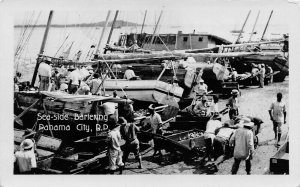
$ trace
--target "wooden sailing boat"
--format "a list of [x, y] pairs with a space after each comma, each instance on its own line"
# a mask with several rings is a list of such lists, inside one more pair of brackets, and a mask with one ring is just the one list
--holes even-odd
[[116, 79], [111, 79], [109, 80], [105, 80], [104, 84], [102, 85], [105, 87], [105, 91], [110, 94], [115, 90], [117, 91], [120, 96], [124, 95], [125, 94], [125, 92], [128, 97], [136, 100], [156, 103], [163, 104], [171, 104], [167, 101], [173, 100], [170, 102], [179, 102], [182, 96], [183, 92], [183, 88], [181, 88], [181, 87], [157, 80], [130, 80], [122, 79], [114, 80]]

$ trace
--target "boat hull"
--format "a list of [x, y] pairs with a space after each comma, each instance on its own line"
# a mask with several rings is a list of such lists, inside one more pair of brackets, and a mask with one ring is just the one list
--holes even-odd
[[118, 96], [124, 96], [125, 94], [131, 99], [149, 102], [162, 104], [166, 104], [166, 102], [172, 101], [178, 103], [182, 96], [184, 90], [181, 87], [169, 84], [161, 81], [153, 80], [127, 80], [123, 79], [119, 80], [112, 79], [110, 80], [105, 80], [104, 84], [103, 85], [105, 89], [105, 93], [112, 94], [113, 91], [117, 91]]

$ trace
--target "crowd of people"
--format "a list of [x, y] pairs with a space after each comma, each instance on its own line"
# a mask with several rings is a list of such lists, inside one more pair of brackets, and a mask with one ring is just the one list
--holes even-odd
[[[101, 95], [102, 93], [101, 91], [104, 89], [102, 84], [103, 80], [111, 79], [110, 74], [107, 69], [103, 72], [96, 71], [90, 66], [85, 66], [75, 67], [71, 65], [66, 68], [63, 64], [62, 66], [53, 68], [50, 59], [45, 58], [40, 62], [37, 74], [38, 74], [38, 84], [39, 82], [38, 91], [58, 91], [71, 94], [88, 95]], [[123, 78], [129, 80], [136, 80], [140, 79], [139, 76], [136, 76], [132, 66], [128, 65], [126, 71], [125, 69]], [[14, 79], [14, 87], [15, 91], [19, 91], [21, 83], [21, 75], [18, 71]], [[22, 88], [22, 90], [29, 90], [29, 82], [26, 89]]]
[[[222, 124], [220, 114], [223, 112], [219, 110], [218, 102], [219, 98], [215, 94], [210, 101], [207, 95], [209, 93], [208, 88], [201, 77], [193, 88], [194, 99], [191, 105], [183, 110], [194, 116], [203, 117], [211, 117], [206, 126], [204, 138], [206, 149], [206, 154], [204, 158], [209, 163], [207, 166], [216, 170], [218, 165], [228, 158], [234, 156], [234, 162], [231, 171], [232, 175], [237, 173], [241, 161], [245, 160], [247, 174], [251, 174], [251, 160], [254, 154], [255, 137], [261, 123], [263, 123], [261, 119], [249, 116], [241, 116], [239, 112], [239, 90], [233, 89], [226, 105], [229, 115], [229, 121]], [[51, 68], [49, 60], [44, 60], [39, 64], [38, 75], [40, 84], [39, 91], [52, 91], [56, 90], [70, 94], [97, 95], [101, 95], [102, 85], [103, 79], [109, 79], [108, 71], [102, 74], [93, 72], [93, 68], [85, 67], [77, 68], [70, 66], [67, 70], [63, 65], [59, 68]], [[134, 122], [133, 118], [125, 118], [121, 116], [117, 120], [114, 115], [115, 111], [115, 105], [108, 102], [103, 105], [106, 111], [106, 115], [110, 116], [112, 129], [108, 134], [108, 147], [109, 169], [112, 173], [119, 167], [123, 169], [130, 153], [132, 151], [139, 163], [139, 168], [143, 168], [139, 141], [137, 137], [137, 132], [141, 130]], [[32, 173], [36, 167], [36, 157], [34, 153], [34, 140], [26, 138], [21, 144], [21, 149], [15, 153], [15, 160], [21, 173]], [[286, 123], [286, 108], [285, 104], [282, 100], [282, 94], [278, 92], [276, 101], [272, 103], [269, 110], [270, 118], [273, 123], [273, 128], [277, 146], [280, 142], [282, 133], [281, 126]], [[163, 135], [163, 122], [160, 115], [156, 112], [154, 106], [150, 105], [148, 109], [150, 114], [149, 119], [151, 133]], [[259, 66], [253, 65], [252, 73], [258, 75], [260, 87], [264, 87], [266, 76], [266, 72], [272, 74], [272, 67], [261, 64]], [[133, 70], [131, 65], [127, 69], [124, 73], [124, 79], [131, 80], [138, 79]], [[160, 149], [155, 146], [156, 143], [154, 138], [154, 157], [157, 151], [162, 154]], [[234, 68], [231, 79], [235, 80], [238, 76]], [[121, 139], [125, 140], [125, 144], [121, 147]], [[15, 82], [17, 82], [21, 75], [17, 75]], [[270, 76], [268, 82], [272, 82], [272, 76]], [[113, 97], [118, 97], [115, 91]]]

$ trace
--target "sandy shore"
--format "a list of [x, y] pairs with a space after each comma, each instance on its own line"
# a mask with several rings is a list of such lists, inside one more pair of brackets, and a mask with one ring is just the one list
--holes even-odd
[[[274, 155], [277, 149], [274, 145], [275, 144], [274, 135], [272, 128], [272, 123], [269, 116], [268, 111], [272, 101], [276, 100], [276, 92], [282, 92], [283, 96], [283, 100], [286, 104], [288, 110], [288, 103], [289, 83], [288, 76], [285, 81], [280, 83], [274, 83], [271, 85], [265, 86], [263, 89], [253, 86], [241, 89], [242, 93], [240, 100], [241, 107], [240, 108], [240, 114], [258, 117], [265, 121], [262, 125], [260, 134], [258, 136], [260, 142], [252, 161], [252, 174], [259, 175], [264, 174], [268, 174], [269, 162], [270, 157]], [[138, 164], [135, 160], [133, 155], [131, 155], [129, 161], [126, 165], [126, 168], [123, 172], [123, 174], [205, 174], [199, 163], [195, 162], [188, 165], [179, 159], [177, 160], [171, 159], [166, 154], [163, 158], [161, 163], [159, 164], [157, 159], [152, 159], [153, 150], [151, 150], [143, 155], [143, 161], [144, 169], [138, 169]], [[225, 161], [219, 166], [219, 171], [214, 174], [218, 175], [226, 175], [231, 174], [231, 169], [233, 162], [233, 158]], [[245, 175], [245, 163], [241, 162], [238, 174]], [[283, 126], [283, 139], [285, 138], [288, 130], [288, 123]], [[219, 108], [222, 109], [225, 107], [226, 100], [221, 100]], [[223, 117], [222, 121], [228, 120], [228, 114]]]

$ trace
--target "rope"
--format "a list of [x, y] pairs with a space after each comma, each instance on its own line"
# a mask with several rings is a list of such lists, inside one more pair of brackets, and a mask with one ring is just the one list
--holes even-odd
[[[116, 77], [108, 64], [102, 55], [99, 56], [103, 59], [109, 70], [112, 74], [116, 81], [117, 84], [118, 80], [117, 77]], [[127, 95], [123, 88], [121, 87], [119, 85], [119, 89], [120, 87], [121, 89], [125, 96], [126, 95]], [[103, 82], [105, 81], [104, 79]], [[107, 74], [106, 75], [107, 77]]]
[[67, 36], [57, 51], [54, 56], [55, 58], [56, 56], [62, 47], [64, 45], [70, 34], [67, 35]]
[[[32, 27], [26, 39], [25, 40], [24, 44], [19, 49], [17, 52], [17, 54], [15, 54], [15, 60], [17, 64], [16, 72], [17, 70], [18, 72], [20, 58], [21, 58], [22, 53], [26, 47], [28, 47], [29, 40], [31, 37], [34, 30], [36, 26], [38, 21], [41, 14], [41, 11], [40, 11], [33, 26]], [[29, 25], [28, 26], [29, 28]], [[25, 35], [24, 36], [25, 38]]]
[[[168, 53], [169, 51], [174, 58], [174, 54], [173, 54], [171, 50], [170, 52], [170, 50], [167, 46], [159, 35], [157, 35], [158, 37], [161, 41], [168, 51]], [[171, 60], [171, 64], [173, 71], [175, 77], [177, 73], [176, 72], [173, 64]]]

